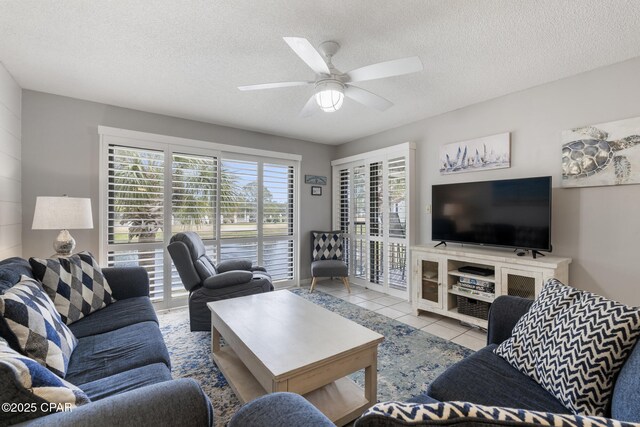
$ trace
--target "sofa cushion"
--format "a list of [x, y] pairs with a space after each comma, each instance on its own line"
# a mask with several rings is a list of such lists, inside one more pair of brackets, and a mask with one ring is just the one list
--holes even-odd
[[33, 277], [33, 273], [27, 260], [17, 257], [12, 257], [0, 261], [0, 294], [3, 294], [7, 290], [19, 282], [22, 275], [29, 277]]
[[562, 427], [586, 427], [590, 426], [623, 427], [630, 427], [634, 425], [599, 417], [591, 417], [561, 414], [510, 408], [484, 406], [466, 402], [444, 402], [425, 404], [417, 404], [398, 402], [385, 402], [377, 404], [365, 412], [355, 423], [355, 427], [375, 427], [453, 425], [460, 427], [501, 426], [538, 426], [542, 425]]
[[547, 281], [542, 291], [527, 313], [517, 323], [510, 338], [494, 351], [523, 373], [531, 377], [576, 414], [606, 416], [613, 389], [614, 381], [640, 335], [640, 310], [591, 293], [570, 287], [554, 279]]
[[312, 231], [313, 239], [313, 261], [324, 260], [343, 260], [343, 240], [341, 231]]
[[52, 302], [36, 280], [23, 275], [21, 281], [6, 291], [0, 298], [0, 331], [14, 349], [18, 349], [24, 354], [47, 367], [58, 376], [65, 378], [70, 357], [77, 343], [76, 339], [67, 326], [63, 323]]
[[78, 340], [78, 344], [71, 358], [66, 379], [71, 382], [80, 386], [85, 383], [139, 367], [155, 363], [163, 363], [170, 368], [170, 358], [159, 328], [155, 322], [149, 321], [128, 326], [101, 334], [83, 337]]
[[108, 332], [138, 323], [150, 321], [158, 323], [158, 320], [152, 304], [148, 297], [134, 297], [126, 299], [119, 300], [99, 311], [93, 313], [89, 316], [83, 318], [69, 326], [70, 329], [77, 338], [81, 338], [92, 335], [96, 335]]
[[453, 365], [432, 382], [426, 394], [440, 401], [466, 401], [489, 406], [514, 407], [531, 410], [560, 413], [570, 413], [570, 411], [532, 379], [515, 369], [503, 359], [492, 352], [497, 346], [493, 344], [482, 349]]
[[36, 278], [42, 282], [45, 290], [54, 303], [64, 322], [68, 325], [88, 315], [105, 307], [114, 301], [109, 284], [104, 276], [98, 263], [89, 252], [81, 252], [68, 257], [45, 259], [33, 258], [29, 260]]
[[168, 367], [163, 363], [156, 363], [144, 366], [125, 371], [117, 374], [86, 383], [82, 384], [83, 391], [89, 396], [92, 401], [96, 401], [107, 397], [139, 388], [144, 386], [161, 382], [171, 380], [171, 373]]
[[631, 354], [627, 359], [616, 380], [613, 393], [611, 409], [611, 417], [620, 420], [640, 423], [640, 348], [640, 344], [636, 344]]
[[344, 277], [348, 276], [348, 268], [347, 264], [343, 261], [339, 260], [320, 260], [318, 261], [313, 261], [311, 265], [311, 271], [312, 277]]
[[[0, 337], [0, 376], [2, 387], [0, 387], [0, 403], [11, 406], [0, 411], [0, 425], [18, 422], [60, 410], [69, 410], [89, 402], [89, 398], [82, 390], [67, 382], [36, 361], [20, 354], [9, 347], [8, 343]], [[13, 404], [19, 405], [19, 409], [11, 410]]]

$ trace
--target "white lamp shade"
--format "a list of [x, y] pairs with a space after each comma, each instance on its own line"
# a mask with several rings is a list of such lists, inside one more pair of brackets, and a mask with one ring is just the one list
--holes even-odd
[[33, 221], [32, 225], [32, 229], [54, 229], [58, 230], [67, 229], [92, 229], [93, 225], [91, 205], [91, 198], [57, 197], [37, 197]]

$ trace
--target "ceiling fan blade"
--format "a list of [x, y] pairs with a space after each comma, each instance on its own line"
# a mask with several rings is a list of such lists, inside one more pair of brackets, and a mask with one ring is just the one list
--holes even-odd
[[278, 88], [290, 87], [299, 86], [304, 86], [309, 85], [315, 83], [311, 81], [299, 81], [297, 82], [279, 82], [259, 84], [252, 85], [238, 86], [238, 90], [245, 91], [260, 90]]
[[355, 86], [347, 85], [344, 91], [344, 95], [368, 107], [376, 109], [380, 111], [384, 111], [393, 106], [393, 103], [382, 97], [378, 95], [372, 93], [364, 89]]
[[317, 74], [325, 74], [329, 75], [331, 73], [321, 54], [316, 50], [306, 38], [292, 37], [283, 37], [284, 40], [299, 57]]
[[315, 98], [315, 94], [314, 93], [309, 99], [299, 114], [299, 117], [303, 118], [308, 117], [318, 112], [319, 110], [319, 106], [318, 106]]
[[373, 64], [352, 70], [345, 74], [350, 78], [350, 82], [359, 82], [396, 76], [417, 72], [423, 70], [423, 65], [419, 57], [415, 56]]

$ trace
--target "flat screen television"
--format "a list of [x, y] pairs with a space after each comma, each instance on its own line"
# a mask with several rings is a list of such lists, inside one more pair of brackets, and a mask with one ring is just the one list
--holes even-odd
[[552, 178], [548, 176], [531, 178], [437, 185], [432, 185], [432, 240], [438, 241], [547, 251], [551, 251], [551, 186]]

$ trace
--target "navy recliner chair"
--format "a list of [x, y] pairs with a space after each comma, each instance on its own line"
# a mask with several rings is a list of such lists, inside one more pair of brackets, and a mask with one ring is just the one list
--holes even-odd
[[215, 265], [211, 259], [206, 255], [205, 246], [198, 234], [194, 232], [184, 232], [173, 235], [167, 248], [184, 286], [189, 292], [189, 305], [190, 327], [191, 331], [209, 331], [211, 327], [211, 314], [206, 304], [213, 301], [273, 291], [272, 279], [263, 267], [253, 266], [250, 261], [242, 260], [226, 260]]

